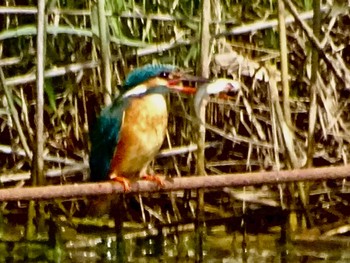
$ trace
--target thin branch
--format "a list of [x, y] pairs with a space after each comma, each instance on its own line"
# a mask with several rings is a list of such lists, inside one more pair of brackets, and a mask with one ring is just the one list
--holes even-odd
[[[229, 174], [206, 176], [196, 176], [173, 178], [164, 181], [164, 187], [160, 188], [154, 183], [147, 181], [137, 181], [131, 185], [131, 189], [129, 193], [137, 193], [175, 191], [189, 189], [199, 189], [201, 188], [208, 189], [228, 187], [239, 187], [252, 185], [271, 184], [277, 184], [298, 181], [341, 179], [350, 177], [350, 165], [345, 166], [331, 167], [304, 169], [277, 171], [248, 173], [240, 174]], [[123, 186], [119, 183], [107, 182], [101, 183], [91, 183], [53, 186], [35, 187], [18, 188], [0, 189], [0, 201], [37, 200], [46, 200], [56, 198], [67, 198], [116, 194], [125, 194]]]

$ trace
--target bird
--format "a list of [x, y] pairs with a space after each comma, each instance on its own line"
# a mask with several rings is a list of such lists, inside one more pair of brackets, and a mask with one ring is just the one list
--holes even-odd
[[103, 109], [92, 126], [89, 133], [91, 147], [89, 160], [91, 181], [99, 181], [112, 180], [121, 183], [125, 192], [131, 191], [130, 181], [142, 177], [147, 180], [152, 180], [162, 187], [163, 183], [157, 176], [146, 175], [146, 168], [159, 151], [165, 137], [167, 128], [168, 116], [167, 104], [164, 96], [174, 86], [178, 91], [180, 86], [175, 86], [184, 79], [178, 68], [172, 65], [160, 64], [148, 64], [142, 67], [137, 68], [128, 74], [120, 90], [119, 96], [109, 105]]

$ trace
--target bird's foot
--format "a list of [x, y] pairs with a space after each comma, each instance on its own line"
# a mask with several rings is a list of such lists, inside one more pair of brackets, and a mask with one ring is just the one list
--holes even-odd
[[140, 179], [154, 182], [160, 187], [164, 187], [165, 186], [164, 182], [159, 176], [155, 175], [144, 175], [140, 177], [142, 178]]
[[118, 183], [122, 184], [123, 188], [124, 188], [124, 192], [130, 192], [131, 189], [130, 182], [127, 178], [120, 176], [110, 176], [110, 179], [115, 182], [119, 182]]

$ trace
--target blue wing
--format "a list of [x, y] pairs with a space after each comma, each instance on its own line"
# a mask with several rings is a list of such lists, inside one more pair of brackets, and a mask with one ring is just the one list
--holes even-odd
[[92, 127], [89, 134], [91, 143], [90, 160], [90, 178], [92, 181], [96, 181], [109, 180], [108, 175], [111, 161], [113, 157], [118, 141], [124, 112], [129, 102], [117, 99], [113, 104], [102, 110], [100, 115], [97, 119], [95, 123]]

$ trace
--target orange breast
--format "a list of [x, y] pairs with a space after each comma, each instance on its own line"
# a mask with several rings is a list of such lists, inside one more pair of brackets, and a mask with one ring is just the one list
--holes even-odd
[[162, 145], [165, 135], [167, 125], [168, 117], [167, 107], [165, 99], [162, 94], [151, 94], [146, 96], [138, 98], [133, 98], [125, 112], [118, 143], [111, 163], [110, 172], [110, 176], [121, 176], [129, 178], [137, 176], [146, 169], [147, 165], [152, 161]]

